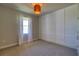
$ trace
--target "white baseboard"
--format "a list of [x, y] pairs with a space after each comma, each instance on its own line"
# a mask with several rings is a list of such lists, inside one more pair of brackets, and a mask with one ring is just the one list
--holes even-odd
[[35, 39], [33, 39], [33, 41], [38, 40], [40, 39], [37, 38]]
[[42, 40], [52, 43], [59, 45], [70, 48], [75, 49], [77, 49], [72, 47], [71, 47], [64, 44], [62, 44], [55, 42], [47, 40], [41, 39]]
[[0, 49], [8, 48], [9, 47], [17, 45], [17, 43], [13, 43], [8, 45], [2, 46], [0, 46]]

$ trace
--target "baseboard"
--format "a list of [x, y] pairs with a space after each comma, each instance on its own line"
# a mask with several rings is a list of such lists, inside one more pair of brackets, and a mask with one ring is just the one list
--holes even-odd
[[33, 41], [40, 40], [38, 38], [34, 38]]
[[54, 42], [51, 42], [47, 40], [41, 39], [42, 40], [52, 44], [52, 43], [65, 47], [73, 49], [77, 50], [75, 49], [77, 48], [74, 48], [64, 45]]
[[31, 42], [39, 40], [40, 39], [34, 39], [29, 42]]
[[23, 44], [25, 44], [30, 43], [36, 41], [40, 39], [33, 39], [29, 41], [24, 42], [26, 41], [23, 42]]
[[2, 46], [0, 46], [0, 49], [2, 49], [10, 47], [17, 45], [17, 43], [13, 43], [8, 45]]

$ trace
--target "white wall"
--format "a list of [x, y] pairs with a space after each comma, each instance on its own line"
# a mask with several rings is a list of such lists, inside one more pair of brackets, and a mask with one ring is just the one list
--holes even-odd
[[39, 35], [40, 33], [39, 38], [47, 41], [56, 43], [62, 45], [72, 48], [76, 48], [77, 44], [76, 46], [77, 42], [76, 44], [77, 40], [77, 37], [76, 32], [77, 34], [76, 29], [76, 24], [77, 16], [76, 18], [77, 14], [77, 5], [71, 5], [71, 6], [58, 10], [55, 12], [50, 13], [45, 15], [40, 16], [39, 23], [39, 29], [40, 27], [39, 33]]
[[32, 30], [33, 40], [35, 40], [39, 39], [39, 23], [38, 16], [34, 16], [33, 18], [32, 16]]

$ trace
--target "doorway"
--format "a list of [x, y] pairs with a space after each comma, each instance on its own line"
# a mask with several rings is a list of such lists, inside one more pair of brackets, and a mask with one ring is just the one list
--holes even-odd
[[19, 39], [19, 45], [21, 45], [21, 44], [30, 42], [32, 39], [32, 19], [29, 17], [21, 16], [19, 20], [19, 33], [18, 31]]

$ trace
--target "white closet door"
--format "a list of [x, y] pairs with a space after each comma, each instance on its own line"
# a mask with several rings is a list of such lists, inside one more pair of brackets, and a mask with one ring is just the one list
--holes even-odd
[[47, 24], [46, 26], [47, 28], [46, 27], [47, 31], [46, 32], [47, 36], [47, 40], [50, 42], [56, 42], [56, 17], [55, 12], [48, 14], [46, 17], [47, 22], [45, 23]]
[[55, 36], [56, 29], [55, 26], [56, 28], [55, 24], [56, 24], [55, 20], [56, 22], [55, 17], [55, 13], [50, 13], [52, 14], [46, 14], [48, 15], [41, 16], [40, 21], [40, 37], [45, 40], [51, 42], [55, 42], [55, 38], [56, 34]]
[[73, 5], [71, 6], [70, 6], [66, 8], [65, 9], [65, 42], [67, 45], [68, 46], [72, 48], [76, 48], [77, 41], [76, 28], [77, 15], [77, 5]]
[[62, 10], [56, 11], [56, 42], [60, 44], [64, 45], [64, 9], [60, 9]]
[[79, 3], [78, 6], [78, 11], [77, 15], [78, 13], [77, 20], [77, 44], [78, 56], [79, 54]]

